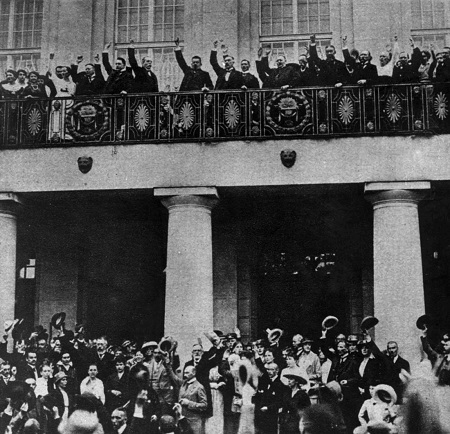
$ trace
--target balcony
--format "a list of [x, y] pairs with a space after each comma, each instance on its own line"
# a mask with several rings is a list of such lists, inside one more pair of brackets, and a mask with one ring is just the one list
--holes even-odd
[[206, 142], [228, 140], [301, 139], [322, 139], [351, 136], [410, 135], [443, 134], [450, 133], [449, 110], [450, 84], [409, 84], [403, 85], [363, 87], [355, 86], [336, 88], [304, 88], [285, 91], [254, 90], [229, 92], [168, 93], [90, 97], [70, 99], [46, 99], [0, 100], [0, 149], [17, 148], [83, 146], [89, 145], [142, 143], [155, 144], [175, 142]]

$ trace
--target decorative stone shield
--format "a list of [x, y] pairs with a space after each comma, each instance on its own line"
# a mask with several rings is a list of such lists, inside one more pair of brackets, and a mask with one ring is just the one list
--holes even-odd
[[307, 98], [300, 92], [283, 91], [285, 92], [276, 93], [266, 105], [266, 120], [268, 124], [278, 132], [283, 133], [293, 133], [301, 131], [311, 120], [311, 105]]
[[91, 169], [93, 164], [93, 160], [92, 157], [84, 156], [82, 156], [77, 159], [79, 171], [80, 170], [83, 174], [87, 174]]
[[280, 155], [281, 161], [284, 166], [288, 168], [290, 168], [295, 164], [296, 158], [296, 150], [286, 149], [281, 151]]

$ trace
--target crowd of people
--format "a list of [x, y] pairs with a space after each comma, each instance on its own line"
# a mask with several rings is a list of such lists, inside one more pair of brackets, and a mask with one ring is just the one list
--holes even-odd
[[[411, 53], [400, 52], [396, 36], [393, 45], [379, 55], [379, 65], [373, 64], [371, 53], [366, 50], [349, 49], [346, 36], [342, 40], [344, 62], [336, 59], [336, 48], [332, 45], [326, 46], [323, 58], [318, 53], [315, 36], [311, 34], [309, 48], [299, 58], [297, 63], [287, 63], [286, 56], [282, 54], [275, 57], [275, 69], [269, 66], [270, 49], [259, 48], [256, 64], [257, 77], [250, 72], [251, 62], [245, 58], [241, 62], [241, 71], [236, 70], [234, 57], [228, 52], [228, 48], [218, 40], [214, 41], [210, 57], [210, 63], [217, 77], [214, 85], [209, 72], [202, 70], [202, 60], [200, 56], [193, 56], [189, 67], [183, 56], [179, 39], [175, 40], [175, 57], [185, 76], [176, 91], [228, 90], [240, 90], [264, 88], [299, 88], [305, 86], [325, 86], [362, 85], [423, 82], [445, 83], [450, 81], [450, 47], [436, 49], [432, 46], [427, 50], [416, 47], [413, 38], [410, 39]], [[124, 57], [117, 57], [113, 68], [109, 60], [110, 43], [105, 46], [100, 62], [100, 56], [96, 55], [93, 63], [85, 63], [85, 71], [79, 72], [78, 67], [83, 61], [83, 56], [78, 56], [76, 62], [69, 66], [60, 65], [55, 68], [54, 75], [50, 70], [43, 74], [33, 71], [8, 69], [0, 90], [1, 97], [7, 99], [18, 97], [33, 98], [88, 96], [106, 94], [145, 93], [154, 93], [159, 91], [158, 80], [152, 69], [152, 59], [147, 56], [143, 57], [141, 67], [137, 62], [133, 42], [128, 48], [128, 66]], [[218, 62], [218, 48], [222, 49], [223, 58]]]
[[388, 342], [386, 350], [381, 351], [366, 330], [376, 326], [376, 317], [366, 317], [361, 324], [362, 334], [330, 336], [339, 319], [331, 316], [323, 320], [321, 337], [315, 341], [298, 334], [287, 340], [280, 329], [269, 330], [265, 337], [249, 343], [241, 342], [239, 329], [226, 335], [218, 330], [204, 333], [212, 345], [205, 351], [200, 336], [192, 347], [192, 359], [181, 361], [177, 353], [177, 343], [172, 337], [164, 337], [160, 342], [146, 341], [139, 345], [130, 339], [112, 346], [104, 335], [91, 339], [82, 324], [77, 324], [74, 331], [65, 329], [65, 313], [57, 313], [52, 319], [50, 334], [41, 325], [27, 331], [19, 320], [5, 322], [5, 332], [0, 349], [0, 434], [41, 434], [72, 433], [151, 434], [155, 433], [228, 434], [427, 433], [447, 433], [449, 411], [442, 411], [442, 404], [448, 406], [447, 388], [450, 384], [450, 334], [444, 334], [438, 347], [433, 350], [427, 336], [427, 324], [419, 319], [423, 349], [429, 358], [420, 376], [412, 377], [409, 362], [399, 355], [399, 345], [393, 341]]

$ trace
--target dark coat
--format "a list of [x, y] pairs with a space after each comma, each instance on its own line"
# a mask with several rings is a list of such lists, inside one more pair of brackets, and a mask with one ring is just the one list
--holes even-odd
[[[120, 379], [117, 373], [113, 374], [109, 376], [106, 382], [105, 389], [106, 400], [105, 404], [108, 410], [111, 412], [115, 409], [123, 406], [129, 399], [129, 388], [128, 375], [125, 371]], [[112, 390], [120, 391], [122, 395], [117, 396], [112, 393]]]
[[258, 79], [252, 74], [251, 73], [247, 73], [241, 72], [243, 83], [248, 89], [259, 89], [260, 87]]
[[283, 68], [269, 68], [268, 56], [263, 56], [260, 61], [256, 61], [258, 73], [263, 83], [263, 88], [279, 88], [287, 85], [291, 87], [295, 87], [299, 85], [300, 80], [299, 65], [290, 63], [285, 65]]
[[411, 83], [419, 81], [419, 74], [418, 70], [420, 66], [421, 62], [421, 54], [420, 49], [416, 47], [413, 51], [410, 62], [403, 64], [399, 62], [394, 66], [393, 71], [393, 83]]
[[128, 48], [128, 59], [133, 72], [135, 76], [134, 79], [133, 92], [140, 93], [154, 93], [158, 92], [158, 81], [156, 75], [152, 71], [148, 71], [143, 67], [139, 67], [135, 55], [135, 50], [132, 48]]
[[[255, 425], [260, 429], [262, 433], [277, 433], [278, 415], [278, 410], [282, 407], [283, 397], [286, 392], [287, 387], [282, 383], [278, 376], [274, 381], [269, 382], [266, 389], [262, 393], [258, 405], [255, 409]], [[261, 411], [263, 407], [267, 407], [267, 411]]]
[[[450, 82], [450, 61], [446, 58], [442, 64], [438, 64], [436, 60], [431, 63], [429, 71], [429, 76], [432, 81], [438, 83], [443, 83]], [[436, 71], [436, 74], [433, 72]]]
[[210, 56], [210, 62], [213, 68], [217, 75], [215, 90], [226, 90], [224, 89], [237, 90], [242, 88], [244, 81], [241, 73], [233, 68], [230, 73], [228, 80], [227, 82], [226, 79], [227, 70], [219, 66], [217, 59], [217, 51], [212, 50]]
[[131, 71], [131, 69], [127, 68], [122, 71], [114, 70], [109, 62], [108, 53], [102, 53], [102, 58], [103, 64], [108, 76], [103, 93], [108, 94], [119, 94], [123, 91], [128, 93], [132, 92], [133, 88], [133, 77]]
[[284, 434], [298, 434], [299, 430], [299, 424], [301, 413], [303, 410], [311, 405], [310, 400], [306, 392], [302, 390], [298, 390], [293, 397], [292, 392], [290, 388], [287, 388], [284, 392], [282, 399], [282, 412], [280, 418], [280, 432]]
[[318, 69], [318, 84], [323, 85], [334, 85], [338, 83], [346, 84], [350, 82], [349, 74], [346, 67], [344, 63], [336, 59], [332, 60], [323, 60], [318, 57], [316, 45], [310, 45], [310, 58], [313, 63]]
[[352, 72], [350, 74], [350, 82], [356, 84], [360, 80], [366, 80], [368, 85], [376, 84], [378, 80], [378, 74], [376, 65], [371, 64], [370, 62], [365, 64], [357, 63], [353, 57], [349, 53], [348, 49], [344, 49], [343, 51], [345, 63]]
[[195, 70], [187, 65], [182, 53], [181, 50], [175, 50], [175, 56], [179, 66], [183, 70], [184, 76], [179, 91], [195, 91], [202, 90], [202, 88], [206, 87], [211, 90], [214, 88], [209, 73], [201, 69]]
[[98, 369], [98, 373], [97, 377], [105, 384], [109, 376], [113, 374], [115, 370], [115, 366], [114, 357], [111, 353], [106, 352], [101, 359], [96, 350], [90, 361], [96, 364]]
[[105, 87], [105, 80], [102, 74], [101, 67], [98, 63], [94, 65], [95, 75], [91, 82], [88, 76], [85, 72], [77, 73], [77, 65], [71, 65], [71, 74], [76, 85], [75, 95], [100, 95]]
[[[64, 401], [62, 393], [58, 387], [56, 387], [54, 391], [50, 394], [54, 399], [58, 408], [59, 413], [60, 417], [62, 417], [64, 413], [65, 409]], [[68, 394], [69, 402], [69, 406], [68, 410], [70, 416], [71, 413], [73, 408], [73, 396]]]

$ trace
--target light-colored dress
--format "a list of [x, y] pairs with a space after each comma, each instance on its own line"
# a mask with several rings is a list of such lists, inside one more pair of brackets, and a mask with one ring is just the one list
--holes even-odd
[[220, 433], [223, 431], [224, 423], [224, 408], [223, 397], [222, 393], [218, 388], [222, 377], [218, 374], [218, 367], [215, 367], [210, 370], [209, 376], [211, 391], [213, 412], [213, 416], [206, 420], [205, 431], [207, 433]]

